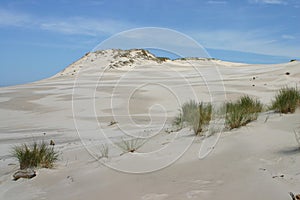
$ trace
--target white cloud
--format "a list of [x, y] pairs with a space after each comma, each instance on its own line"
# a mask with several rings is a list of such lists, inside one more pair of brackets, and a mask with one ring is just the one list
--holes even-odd
[[286, 5], [287, 3], [287, 1], [285, 0], [250, 0], [250, 3], [254, 3], [267, 4], [275, 4], [280, 5], [278, 4]]
[[279, 41], [275, 39], [271, 36], [273, 33], [262, 30], [243, 31], [223, 30], [219, 30], [215, 31], [200, 31], [196, 32], [194, 31], [189, 34], [198, 41], [202, 45], [207, 48], [221, 49], [228, 50], [238, 51], [271, 55], [284, 56], [299, 57], [299, 53], [300, 49], [297, 45], [289, 44], [283, 44]]

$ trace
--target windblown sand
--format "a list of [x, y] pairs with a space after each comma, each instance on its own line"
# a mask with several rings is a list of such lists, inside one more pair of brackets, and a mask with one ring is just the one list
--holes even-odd
[[[30, 84], [0, 88], [0, 199], [73, 199], [128, 199], [132, 200], [233, 199], [290, 199], [288, 192], [300, 193], [300, 151], [294, 136], [294, 131], [300, 132], [300, 113], [298, 109], [295, 114], [281, 115], [270, 111], [261, 113], [258, 119], [244, 127], [221, 133], [217, 144], [213, 145], [209, 155], [200, 160], [198, 154], [205, 137], [193, 137], [193, 133], [188, 127], [178, 132], [172, 132], [172, 121], [177, 114], [181, 104], [190, 99], [196, 99], [200, 101], [212, 101], [217, 104], [236, 99], [242, 95], [247, 94], [260, 100], [268, 106], [277, 91], [284, 86], [296, 86], [300, 84], [300, 63], [296, 61], [284, 64], [268, 65], [252, 65], [211, 60], [182, 60], [159, 62], [136, 57], [132, 64], [116, 65], [110, 68], [113, 57], [117, 52], [108, 50], [101, 54], [91, 53], [71, 65], [62, 72], [51, 78]], [[51, 140], [56, 142], [55, 149], [61, 153], [54, 169], [38, 169], [36, 177], [30, 180], [22, 179], [12, 182], [12, 174], [19, 168], [17, 159], [11, 157], [11, 148], [15, 145], [43, 140], [47, 142]], [[121, 142], [125, 134], [148, 137], [145, 144], [135, 153], [124, 153], [115, 144]], [[109, 158], [96, 159], [101, 155], [101, 145], [105, 142], [109, 147]], [[114, 62], [123, 63], [115, 57]], [[110, 126], [111, 121], [117, 123]], [[132, 55], [137, 55], [133, 50]]]

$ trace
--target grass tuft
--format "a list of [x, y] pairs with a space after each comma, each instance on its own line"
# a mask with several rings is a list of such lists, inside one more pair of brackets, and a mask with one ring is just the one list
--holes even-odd
[[284, 87], [286, 88], [281, 88], [275, 97], [275, 101], [274, 99], [270, 108], [271, 109], [281, 113], [294, 113], [296, 109], [300, 102], [300, 94], [297, 88], [289, 87]]
[[121, 142], [116, 144], [118, 147], [122, 149], [124, 153], [128, 153], [128, 152], [132, 153], [137, 151], [138, 149], [144, 145], [146, 141], [145, 140], [145, 139], [138, 138], [130, 139], [125, 140], [123, 137]]
[[253, 99], [248, 96], [242, 96], [238, 101], [234, 102], [230, 102], [226, 103], [226, 124], [229, 129], [232, 129], [244, 126], [250, 122], [256, 120], [258, 116], [258, 113], [262, 111], [263, 105], [259, 102], [261, 101], [255, 100]]
[[18, 146], [13, 147], [12, 152], [12, 156], [18, 159], [20, 165], [20, 169], [35, 168], [35, 167], [46, 168], [52, 168], [54, 164], [58, 159], [58, 152], [55, 151], [53, 146], [51, 147], [47, 144], [44, 142], [39, 143], [35, 142], [34, 141], [33, 145], [28, 146], [27, 144], [23, 144]]
[[108, 158], [109, 150], [109, 148], [107, 144], [102, 144], [100, 148], [100, 155], [99, 159], [104, 158]]
[[204, 126], [208, 125], [211, 119], [212, 113], [212, 105], [209, 103], [202, 103], [204, 102], [198, 103], [194, 100], [190, 100], [190, 101], [183, 104], [181, 108], [181, 111], [178, 116], [174, 119], [173, 124], [174, 125], [181, 127], [181, 128], [186, 124], [193, 127], [193, 130], [196, 135], [200, 135], [203, 131]]

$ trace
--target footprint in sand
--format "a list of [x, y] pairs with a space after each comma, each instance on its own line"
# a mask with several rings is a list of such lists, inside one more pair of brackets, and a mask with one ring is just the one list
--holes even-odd
[[141, 199], [144, 200], [162, 200], [168, 197], [168, 194], [162, 194], [150, 193], [152, 194], [147, 194], [142, 197]]

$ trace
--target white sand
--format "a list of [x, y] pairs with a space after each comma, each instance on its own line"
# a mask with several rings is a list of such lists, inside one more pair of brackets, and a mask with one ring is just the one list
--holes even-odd
[[[204, 138], [194, 138], [192, 132], [187, 128], [177, 133], [167, 134], [166, 130], [172, 129], [171, 122], [178, 111], [180, 104], [190, 99], [206, 101], [212, 100], [216, 104], [229, 100], [233, 100], [246, 93], [261, 100], [264, 104], [269, 104], [278, 89], [284, 86], [295, 86], [300, 83], [300, 62], [272, 65], [251, 65], [219, 61], [199, 60], [157, 62], [150, 54], [148, 59], [141, 56], [138, 50], [132, 51], [126, 57], [120, 56], [124, 51], [108, 50], [101, 53], [90, 53], [55, 76], [38, 82], [24, 85], [0, 88], [0, 199], [139, 199], [143, 200], [178, 199], [289, 199], [288, 192], [300, 193], [300, 158], [293, 130], [300, 132], [300, 112], [288, 115], [282, 115], [271, 113], [262, 113], [258, 120], [238, 129], [221, 133], [220, 139], [210, 155], [201, 160], [197, 157]], [[56, 142], [55, 148], [62, 154], [54, 169], [39, 169], [37, 177], [30, 180], [12, 181], [12, 175], [18, 168], [18, 162], [10, 156], [11, 146], [21, 143], [44, 140], [48, 142], [52, 139]], [[109, 142], [119, 142], [125, 134], [151, 137], [137, 152], [120, 155], [123, 151]], [[109, 158], [98, 161], [94, 158], [100, 156], [101, 143], [109, 143]], [[115, 125], [109, 127], [110, 121], [118, 121]], [[140, 174], [125, 173], [120, 171], [140, 172]], [[114, 64], [114, 69], [105, 68]], [[177, 159], [183, 152], [183, 156]]]

